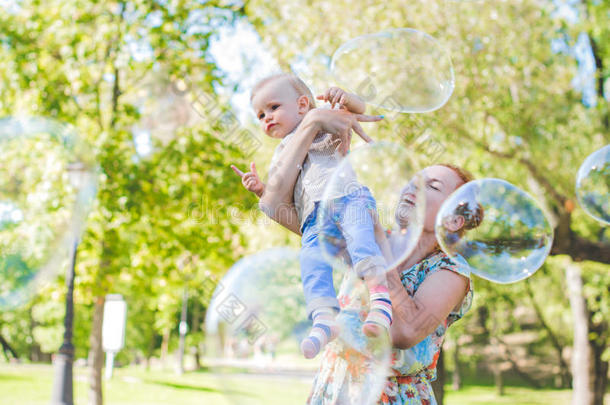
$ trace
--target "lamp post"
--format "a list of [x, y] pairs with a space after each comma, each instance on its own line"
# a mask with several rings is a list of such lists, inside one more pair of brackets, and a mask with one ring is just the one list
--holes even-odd
[[[75, 273], [75, 267], [78, 244], [78, 235], [74, 233], [71, 256], [71, 260], [66, 277], [67, 288], [66, 297], [66, 306], [64, 322], [64, 331], [63, 342], [54, 360], [55, 364], [55, 375], [51, 401], [51, 405], [73, 405], [73, 373], [74, 347], [72, 343], [73, 321], [74, 314], [73, 307], [73, 296]], [[68, 166], [68, 173], [70, 181], [77, 192], [84, 183], [87, 170], [84, 164], [80, 163], [73, 163]]]

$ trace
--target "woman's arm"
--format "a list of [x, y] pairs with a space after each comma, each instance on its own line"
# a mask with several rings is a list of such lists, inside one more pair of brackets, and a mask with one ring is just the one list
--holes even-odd
[[298, 219], [293, 204], [293, 189], [302, 164], [315, 137], [320, 132], [329, 133], [341, 140], [341, 152], [345, 154], [349, 146], [348, 141], [352, 129], [367, 142], [372, 141], [361, 128], [359, 121], [367, 122], [380, 121], [380, 117], [355, 114], [342, 110], [314, 109], [307, 113], [291, 140], [285, 147], [271, 171], [259, 204], [261, 209], [270, 217], [282, 225], [296, 233], [300, 233]]
[[293, 199], [293, 191], [301, 166], [304, 161], [313, 140], [319, 131], [317, 123], [306, 118], [311, 114], [307, 114], [303, 121], [280, 155], [277, 161], [270, 170], [268, 180], [259, 202], [260, 209], [268, 216], [289, 230], [300, 235], [300, 223]]
[[277, 206], [272, 210], [269, 210], [268, 206], [262, 204], [262, 202], [259, 202], [259, 207], [265, 214], [284, 227], [298, 235], [301, 235], [300, 223], [296, 209], [293, 203], [289, 203], [281, 204]]
[[293, 199], [292, 192], [301, 167], [307, 155], [309, 149], [314, 138], [319, 132], [319, 124], [310, 118], [315, 110], [311, 110], [305, 117], [297, 129], [292, 138], [286, 145], [273, 167], [271, 168], [263, 195], [261, 197], [260, 204], [266, 208], [265, 212], [272, 218], [276, 220], [275, 210], [284, 205], [293, 203]]
[[413, 297], [408, 294], [401, 282], [398, 271], [392, 269], [387, 275], [394, 318], [390, 330], [393, 346], [400, 349], [407, 349], [417, 344], [436, 329], [458, 304], [460, 304], [466, 295], [469, 282], [468, 278], [450, 270], [440, 270], [428, 276], [422, 283]]

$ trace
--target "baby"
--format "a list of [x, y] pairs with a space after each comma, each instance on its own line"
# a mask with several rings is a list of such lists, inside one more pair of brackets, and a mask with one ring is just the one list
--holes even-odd
[[[388, 329], [392, 321], [392, 310], [385, 277], [386, 263], [378, 246], [375, 241], [374, 226], [370, 211], [375, 209], [375, 201], [368, 189], [356, 182], [355, 174], [342, 179], [342, 183], [331, 196], [331, 202], [322, 216], [324, 220], [319, 223], [316, 219], [326, 185], [341, 160], [336, 144], [330, 134], [318, 134], [313, 141], [294, 186], [294, 204], [300, 221], [302, 237], [302, 248], [300, 254], [301, 274], [308, 315], [314, 324], [309, 334], [301, 343], [301, 350], [306, 358], [314, 358], [325, 345], [336, 337], [339, 329], [334, 317], [340, 308], [333, 285], [332, 266], [324, 259], [321, 244], [327, 243], [324, 248], [334, 254], [338, 253], [336, 243], [330, 244], [319, 239], [320, 233], [333, 239], [342, 241], [346, 247], [352, 265], [360, 277], [364, 278], [370, 294], [370, 310], [363, 326], [363, 333], [369, 336], [378, 336], [384, 329]], [[272, 159], [271, 169], [277, 164], [282, 152], [306, 114], [315, 107], [313, 95], [304, 82], [294, 75], [284, 73], [271, 76], [259, 82], [252, 90], [251, 103], [264, 132], [270, 137], [281, 139]], [[332, 87], [317, 98], [359, 114], [364, 113], [365, 104], [360, 98], [337, 87]], [[240, 175], [245, 188], [261, 197], [265, 191], [265, 185], [258, 176], [254, 162], [249, 173], [244, 173], [232, 166], [233, 170]]]

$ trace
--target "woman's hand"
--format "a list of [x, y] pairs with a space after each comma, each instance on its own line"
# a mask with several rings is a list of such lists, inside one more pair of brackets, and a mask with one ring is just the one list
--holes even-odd
[[338, 151], [343, 155], [347, 155], [351, 140], [351, 130], [355, 131], [365, 142], [369, 143], [374, 141], [364, 131], [359, 122], [376, 122], [382, 120], [383, 116], [373, 116], [362, 114], [355, 114], [343, 109], [338, 110], [318, 109], [313, 109], [307, 113], [303, 121], [302, 125], [309, 126], [314, 126], [318, 132], [328, 133], [335, 137], [341, 141]]

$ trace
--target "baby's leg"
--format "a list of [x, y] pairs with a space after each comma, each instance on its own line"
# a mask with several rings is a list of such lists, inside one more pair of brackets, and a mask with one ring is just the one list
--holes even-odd
[[300, 257], [301, 274], [308, 315], [313, 321], [313, 326], [309, 334], [301, 343], [301, 350], [306, 358], [314, 358], [325, 345], [336, 337], [338, 333], [338, 327], [335, 321], [335, 316], [339, 309], [339, 305], [333, 285], [332, 272], [332, 267], [324, 258], [318, 235], [319, 231], [315, 225], [306, 223], [303, 231], [302, 246]]
[[380, 249], [375, 240], [373, 221], [369, 209], [375, 209], [375, 201], [366, 188], [357, 192], [345, 197], [346, 201], [345, 210], [342, 216], [341, 227], [354, 268], [358, 275], [364, 279], [369, 291], [370, 305], [370, 310], [363, 326], [363, 332], [368, 336], [377, 336], [390, 327], [392, 320], [392, 308], [385, 273], [387, 265]]
[[[371, 256], [373, 257], [363, 259], [354, 266], [359, 276], [363, 277], [369, 291], [370, 309], [362, 329], [364, 334], [370, 337], [379, 336], [385, 330], [389, 330], [392, 320], [393, 315], [391, 302], [385, 274], [385, 261], [374, 263], [380, 256]], [[371, 262], [367, 259], [373, 259]]]

